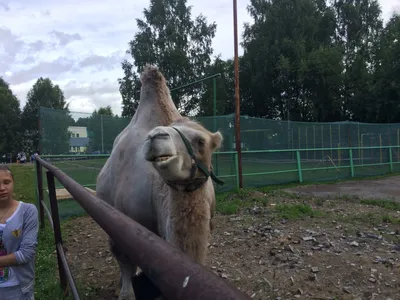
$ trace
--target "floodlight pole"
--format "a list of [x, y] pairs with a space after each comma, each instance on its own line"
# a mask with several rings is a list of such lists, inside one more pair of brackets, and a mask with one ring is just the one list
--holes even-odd
[[238, 174], [239, 188], [241, 189], [243, 188], [242, 169], [242, 154], [241, 150], [240, 129], [240, 105], [239, 82], [239, 74], [238, 51], [238, 47], [237, 12], [237, 0], [233, 0], [233, 11], [234, 33], [234, 62], [235, 84], [235, 104], [236, 108], [235, 121], [235, 129], [236, 145], [236, 149], [238, 157]]
[[213, 80], [213, 118], [213, 127], [214, 133], [217, 130], [216, 125], [216, 108], [217, 96], [216, 77], [214, 77]]

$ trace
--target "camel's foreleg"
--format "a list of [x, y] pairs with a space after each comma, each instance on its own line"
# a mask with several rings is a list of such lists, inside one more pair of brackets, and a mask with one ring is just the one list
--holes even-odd
[[119, 265], [120, 269], [121, 278], [120, 279], [121, 288], [118, 300], [135, 300], [135, 298], [132, 283], [132, 278], [135, 274], [137, 270], [137, 266], [132, 264], [128, 257], [118, 249], [118, 247], [113, 243], [112, 239], [109, 239], [110, 248], [112, 253], [115, 257]]

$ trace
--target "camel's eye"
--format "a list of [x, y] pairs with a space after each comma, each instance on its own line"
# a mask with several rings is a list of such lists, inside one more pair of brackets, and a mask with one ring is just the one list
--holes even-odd
[[199, 146], [204, 146], [205, 144], [205, 143], [204, 139], [200, 139], [202, 138], [198, 139], [197, 143], [198, 143]]

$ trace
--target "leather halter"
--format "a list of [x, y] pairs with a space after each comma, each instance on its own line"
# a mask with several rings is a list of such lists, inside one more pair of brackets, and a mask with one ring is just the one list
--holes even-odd
[[[192, 192], [200, 188], [208, 179], [210, 177], [218, 184], [223, 186], [224, 182], [217, 178], [211, 170], [209, 171], [207, 167], [199, 160], [196, 157], [190, 143], [184, 135], [176, 128], [172, 127], [178, 132], [182, 139], [186, 147], [188, 152], [192, 159], [192, 164], [191, 175], [188, 180], [174, 181], [165, 181], [169, 186], [176, 190], [187, 192]], [[206, 176], [202, 177], [195, 178], [197, 168]]]

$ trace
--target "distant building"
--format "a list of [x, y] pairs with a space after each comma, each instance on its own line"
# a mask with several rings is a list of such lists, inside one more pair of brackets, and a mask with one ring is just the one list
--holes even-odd
[[85, 153], [89, 144], [89, 138], [87, 133], [87, 129], [86, 127], [76, 126], [70, 126], [69, 125], [68, 130], [70, 133], [70, 152], [73, 153]]

